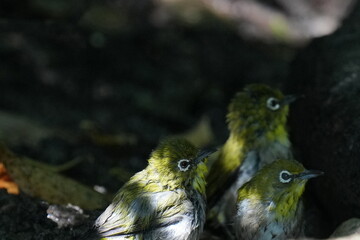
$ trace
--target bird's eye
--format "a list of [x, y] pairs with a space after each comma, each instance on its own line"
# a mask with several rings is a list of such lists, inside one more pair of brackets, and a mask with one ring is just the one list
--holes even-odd
[[190, 161], [187, 159], [182, 159], [178, 161], [178, 167], [180, 171], [184, 171], [184, 172], [188, 170], [190, 166]]
[[280, 172], [279, 177], [280, 182], [285, 183], [289, 183], [293, 178], [292, 174], [289, 172], [285, 170], [284, 170]]
[[269, 109], [274, 111], [279, 109], [280, 107], [280, 103], [278, 99], [271, 97], [269, 98], [268, 98], [267, 102], [267, 106]]

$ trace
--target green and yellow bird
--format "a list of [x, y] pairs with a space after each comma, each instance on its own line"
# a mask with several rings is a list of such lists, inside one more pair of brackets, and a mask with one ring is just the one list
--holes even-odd
[[234, 223], [234, 227], [237, 239], [242, 240], [244, 239], [249, 240], [281, 240], [297, 238], [303, 234], [303, 205], [301, 199], [307, 180], [322, 175], [323, 172], [315, 170], [306, 170], [301, 163], [294, 160], [277, 160], [258, 171], [255, 176], [238, 190], [237, 205], [237, 211]]
[[198, 239], [201, 232], [202, 232], [205, 220], [205, 175], [208, 171], [204, 161], [208, 158], [206, 157], [214, 151], [205, 151], [201, 152], [186, 140], [180, 139], [169, 139], [161, 142], [157, 148], [152, 152], [147, 167], [143, 170], [137, 173], [119, 190], [110, 206], [99, 216], [95, 223], [95, 228], [99, 236], [103, 239], [119, 240], [128, 239], [145, 239], [194, 240]]
[[212, 222], [213, 226], [227, 226], [232, 222], [236, 206], [236, 195], [238, 188], [246, 182], [261, 168], [265, 165], [279, 158], [284, 158], [288, 159], [292, 157], [291, 146], [288, 136], [286, 124], [289, 110], [289, 104], [297, 98], [293, 95], [289, 95], [285, 96], [278, 90], [263, 84], [251, 84], [247, 86], [233, 98], [228, 108], [227, 121], [230, 134], [225, 144], [222, 146], [216, 159], [214, 160], [207, 178], [208, 185], [207, 190], [208, 205], [210, 210], [208, 210], [208, 219]]

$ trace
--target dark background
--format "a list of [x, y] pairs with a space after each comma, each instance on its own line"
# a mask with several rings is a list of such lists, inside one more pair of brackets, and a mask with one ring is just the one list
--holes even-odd
[[[183, 133], [192, 128], [204, 115], [209, 119], [214, 137], [208, 144], [215, 146], [224, 143], [228, 134], [225, 120], [226, 108], [233, 95], [247, 83], [262, 82], [281, 89], [288, 93], [308, 93], [319, 76], [339, 65], [327, 64], [315, 73], [312, 67], [327, 60], [331, 61], [333, 54], [324, 55], [329, 49], [324, 40], [313, 40], [333, 32], [343, 23], [343, 18], [356, 11], [353, 1], [308, 1], [304, 0], [292, 1], [209, 1], [205, 0], [151, 1], [140, 0], [76, 1], [36, 0], [17, 1], [1, 0], [0, 5], [0, 136], [3, 142], [15, 152], [49, 164], [61, 164], [80, 157], [84, 161], [62, 174], [90, 186], [97, 185], [103, 186], [113, 194], [124, 182], [113, 174], [109, 174], [110, 169], [120, 167], [126, 170], [130, 175], [146, 166], [146, 159], [162, 137]], [[84, 224], [79, 227], [60, 229], [46, 217], [46, 206], [39, 201], [24, 194], [18, 196], [8, 195], [3, 190], [0, 194], [0, 205], [14, 207], [0, 208], [0, 239], [74, 239], [89, 227]], [[294, 131], [294, 147], [300, 155], [310, 147], [301, 144], [309, 138], [298, 133], [302, 131], [302, 115], [311, 126], [312, 116], [305, 118], [306, 112], [299, 103], [290, 123], [291, 135]], [[348, 43], [336, 45], [336, 39], [348, 38], [358, 27], [356, 14], [352, 14], [342, 27], [347, 29], [336, 33], [333, 38], [335, 42], [330, 51], [345, 47]], [[333, 215], [333, 221], [324, 228], [315, 233], [322, 237], [327, 236], [342, 221], [350, 216]], [[100, 212], [87, 212], [94, 218]], [[104, 136], [111, 140], [102, 141]]]

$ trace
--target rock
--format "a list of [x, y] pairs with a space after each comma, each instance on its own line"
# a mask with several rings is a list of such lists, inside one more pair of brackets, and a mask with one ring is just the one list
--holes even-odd
[[1, 205], [0, 210], [1, 220], [0, 229], [0, 239], [18, 239], [27, 240], [34, 239], [38, 240], [53, 239], [69, 240], [78, 239], [83, 236], [86, 231], [90, 228], [99, 214], [99, 211], [85, 212], [89, 217], [85, 219], [78, 225], [70, 230], [70, 227], [60, 228], [54, 222], [47, 218], [47, 212], [48, 204], [45, 203], [30, 197], [22, 193], [18, 195], [7, 194], [5, 190], [0, 189], [0, 203]]
[[85, 219], [89, 217], [88, 215], [84, 214], [84, 212], [80, 207], [73, 205], [69, 204], [65, 205], [57, 205], [53, 204], [55, 205], [50, 205], [47, 209], [47, 218], [51, 220], [57, 224], [58, 228], [71, 227], [78, 225], [80, 225]]
[[330, 237], [342, 237], [347, 236], [358, 237], [359, 240], [360, 236], [360, 219], [358, 218], [352, 218], [342, 223], [334, 232]]
[[342, 222], [347, 219], [360, 216], [360, 74], [360, 4], [358, 3], [349, 17], [338, 31], [332, 35], [315, 41], [297, 58], [293, 65], [287, 92], [297, 92], [305, 95], [304, 99], [295, 103], [290, 114], [290, 122], [292, 143], [297, 153], [296, 158], [304, 163], [308, 169], [319, 169], [325, 172], [325, 176], [309, 184], [309, 190], [331, 223], [331, 231]]

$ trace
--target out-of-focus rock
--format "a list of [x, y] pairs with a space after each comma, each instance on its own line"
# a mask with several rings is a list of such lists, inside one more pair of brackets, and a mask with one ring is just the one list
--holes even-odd
[[360, 43], [360, 4], [357, 4], [352, 14], [344, 23], [343, 27], [333, 35], [314, 41], [307, 50], [302, 53], [297, 59], [289, 79], [289, 90], [306, 95], [305, 99], [297, 102], [292, 108], [290, 120], [292, 142], [298, 155], [297, 159], [301, 160], [307, 168], [320, 169], [325, 172], [325, 176], [309, 184], [310, 195], [317, 200], [320, 207], [331, 223], [329, 233], [342, 222], [347, 219], [360, 216]]
[[334, 232], [331, 236], [331, 237], [335, 237], [356, 236], [360, 239], [360, 219], [358, 218], [352, 218], [342, 223]]

